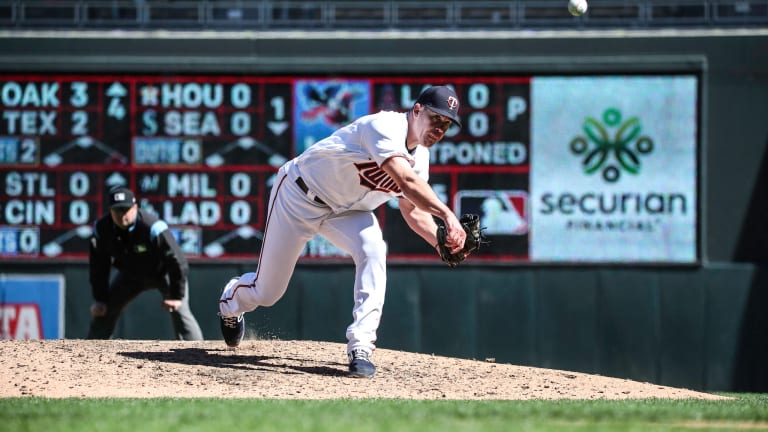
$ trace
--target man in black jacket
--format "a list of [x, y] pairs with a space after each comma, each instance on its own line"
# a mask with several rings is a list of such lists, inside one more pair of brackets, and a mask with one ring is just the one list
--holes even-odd
[[[188, 262], [165, 222], [145, 210], [139, 209], [132, 191], [122, 186], [109, 191], [110, 213], [96, 221], [90, 244], [90, 279], [94, 300], [91, 310], [92, 317], [87, 339], [107, 339], [111, 337], [118, 319], [125, 306], [143, 291], [157, 288], [163, 297], [161, 306], [170, 313], [176, 337], [180, 340], [203, 340], [202, 332], [189, 306], [188, 283]], [[115, 277], [109, 281], [112, 265], [117, 269]]]

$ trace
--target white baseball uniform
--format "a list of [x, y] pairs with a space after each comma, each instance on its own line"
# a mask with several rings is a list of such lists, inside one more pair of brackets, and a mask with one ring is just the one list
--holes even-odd
[[272, 306], [284, 295], [298, 258], [306, 243], [318, 233], [352, 257], [356, 268], [354, 291], [353, 322], [347, 329], [348, 351], [361, 348], [369, 352], [373, 351], [385, 297], [386, 283], [386, 247], [378, 221], [372, 211], [394, 197], [402, 197], [402, 192], [392, 179], [380, 168], [385, 161], [393, 157], [406, 158], [418, 175], [428, 181], [429, 149], [420, 145], [411, 154], [406, 147], [408, 121], [405, 113], [382, 111], [359, 119], [318, 142], [279, 169], [270, 197], [262, 247], [256, 272], [243, 274], [236, 283], [228, 284], [221, 296], [219, 305], [222, 316], [233, 317], [261, 306]]

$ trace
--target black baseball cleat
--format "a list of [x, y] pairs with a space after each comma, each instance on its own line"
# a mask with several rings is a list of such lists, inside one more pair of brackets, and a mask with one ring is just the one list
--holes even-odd
[[224, 317], [219, 312], [220, 322], [220, 327], [223, 338], [227, 346], [234, 348], [238, 346], [243, 339], [245, 331], [245, 322], [243, 314], [235, 317]]
[[349, 353], [348, 352], [349, 362], [349, 373], [351, 377], [366, 378], [371, 378], [375, 375], [376, 369], [375, 365], [369, 359], [370, 355], [367, 351], [360, 349], [356, 349]]

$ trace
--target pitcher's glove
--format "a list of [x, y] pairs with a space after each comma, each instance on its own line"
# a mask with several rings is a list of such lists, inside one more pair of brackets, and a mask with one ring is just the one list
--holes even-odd
[[466, 239], [463, 247], [458, 253], [451, 253], [449, 248], [446, 245], [446, 236], [447, 234], [445, 226], [442, 220], [437, 220], [438, 224], [436, 235], [438, 241], [436, 248], [441, 258], [449, 267], [453, 268], [466, 259], [470, 254], [479, 249], [481, 245], [489, 243], [486, 238], [480, 225], [480, 217], [476, 214], [463, 214], [459, 220], [466, 233]]

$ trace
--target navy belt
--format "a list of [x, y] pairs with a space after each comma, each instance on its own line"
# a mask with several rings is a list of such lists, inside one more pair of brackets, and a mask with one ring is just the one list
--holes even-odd
[[[309, 189], [308, 187], [301, 177], [297, 177], [296, 182], [295, 180], [296, 183], [299, 187], [305, 194], [309, 194]], [[315, 195], [313, 199], [316, 202], [322, 205], [327, 205], [322, 199]]]

